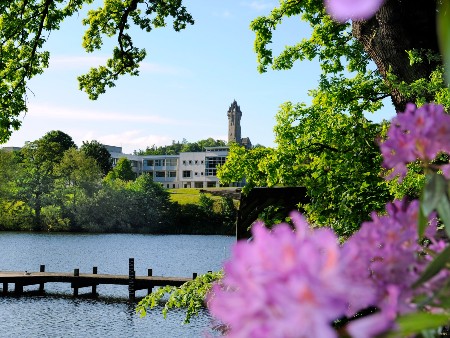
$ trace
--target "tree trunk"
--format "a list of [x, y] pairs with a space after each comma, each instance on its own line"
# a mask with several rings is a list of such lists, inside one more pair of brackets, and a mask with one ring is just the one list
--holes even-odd
[[[420, 64], [411, 65], [406, 51], [417, 49], [423, 49], [430, 50], [435, 53], [439, 53], [436, 29], [436, 14], [437, 0], [387, 0], [373, 18], [365, 21], [359, 21], [353, 22], [352, 33], [362, 44], [365, 50], [373, 60], [384, 79], [389, 72], [396, 75], [398, 80], [410, 83], [421, 78], [428, 78], [430, 74], [441, 62], [436, 61], [430, 62], [426, 61]], [[415, 97], [406, 97], [397, 90], [393, 88], [391, 97], [397, 111], [403, 111], [407, 102], [414, 101]]]

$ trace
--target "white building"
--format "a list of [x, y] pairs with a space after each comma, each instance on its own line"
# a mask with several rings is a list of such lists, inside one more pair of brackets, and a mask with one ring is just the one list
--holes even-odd
[[120, 158], [126, 158], [131, 162], [132, 170], [139, 176], [142, 172], [142, 160], [141, 156], [126, 154], [122, 153], [122, 147], [115, 146], [105, 145], [105, 147], [111, 155], [113, 168], [114, 167], [115, 167], [117, 163]]
[[154, 182], [158, 182], [166, 188], [198, 188], [219, 187], [219, 180], [217, 177], [217, 166], [225, 163], [229, 148], [227, 147], [208, 147], [202, 152], [188, 152], [177, 155], [143, 155], [145, 156], [131, 155], [122, 153], [121, 147], [106, 146], [113, 159], [113, 164], [117, 163], [118, 159], [124, 157], [132, 161], [133, 170], [139, 175], [145, 173], [152, 175]]

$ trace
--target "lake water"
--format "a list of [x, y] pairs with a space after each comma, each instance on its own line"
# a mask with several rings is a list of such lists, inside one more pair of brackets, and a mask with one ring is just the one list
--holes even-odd
[[[119, 274], [128, 275], [128, 259], [134, 257], [136, 275], [147, 275], [147, 268], [152, 268], [155, 276], [174, 276], [189, 277], [194, 272], [201, 274], [210, 270], [217, 271], [229, 256], [231, 246], [235, 241], [234, 237], [214, 236], [107, 234], [37, 234], [0, 232], [0, 270], [13, 271], [38, 271], [41, 264], [46, 264], [46, 271], [69, 272], [78, 267], [81, 273], [91, 273], [93, 265], [98, 267], [98, 273]], [[98, 285], [99, 298], [95, 300], [86, 298], [73, 298], [70, 284], [56, 283], [45, 284], [46, 295], [44, 297], [31, 294], [17, 298], [12, 296], [0, 297], [0, 337], [149, 337], [162, 338], [201, 337], [211, 333], [211, 320], [206, 310], [188, 324], [182, 325], [184, 313], [180, 311], [169, 312], [167, 319], [163, 318], [159, 308], [150, 311], [145, 318], [140, 318], [135, 312], [134, 305], [127, 303], [128, 291], [127, 286]], [[135, 292], [137, 297], [145, 297], [145, 290]], [[37, 290], [37, 286], [25, 287], [25, 291]], [[90, 288], [80, 289], [80, 295], [89, 292]], [[10, 283], [10, 291], [14, 290], [14, 285]]]

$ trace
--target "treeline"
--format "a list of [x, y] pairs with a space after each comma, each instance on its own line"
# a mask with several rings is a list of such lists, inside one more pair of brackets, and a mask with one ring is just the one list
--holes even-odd
[[169, 193], [159, 184], [154, 182], [149, 175], [142, 175], [136, 178], [129, 161], [123, 157], [113, 169], [110, 155], [104, 146], [95, 141], [85, 143], [78, 149], [70, 136], [60, 131], [52, 131], [35, 141], [26, 143], [20, 151], [12, 151], [0, 150], [0, 230], [96, 232], [121, 232], [182, 234], [234, 234], [234, 223], [236, 211], [232, 201], [224, 198], [214, 205], [214, 201], [206, 196], [202, 196], [198, 205], [181, 205], [170, 201]]
[[185, 138], [181, 142], [173, 140], [171, 145], [161, 146], [158, 147], [154, 145], [152, 147], [148, 147], [144, 150], [139, 150], [134, 152], [135, 155], [177, 155], [183, 152], [199, 152], [204, 151], [205, 147], [219, 147], [227, 145], [225, 141], [221, 140], [214, 140], [215, 139], [211, 138], [206, 139], [195, 142], [188, 142]]

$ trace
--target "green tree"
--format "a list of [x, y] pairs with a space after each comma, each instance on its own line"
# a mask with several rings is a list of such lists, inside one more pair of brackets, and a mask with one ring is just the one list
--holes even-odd
[[135, 179], [136, 179], [136, 173], [134, 173], [132, 169], [132, 165], [131, 161], [124, 157], [119, 159], [117, 163], [114, 167], [108, 174], [106, 177], [107, 180], [111, 180], [118, 179], [125, 181], [131, 181]]
[[53, 142], [59, 144], [61, 148], [62, 153], [63, 152], [70, 149], [70, 148], [74, 148], [76, 149], [77, 147], [72, 138], [72, 137], [65, 133], [59, 130], [52, 130], [54, 131], [47, 132], [41, 139], [42, 141], [46, 143]]
[[171, 145], [157, 147], [154, 145], [151, 147], [147, 147], [146, 150], [140, 150], [134, 153], [140, 155], [176, 155], [182, 152], [200, 152], [205, 150], [205, 147], [209, 147], [226, 146], [225, 141], [221, 140], [214, 140], [212, 137], [207, 139], [194, 142], [189, 142], [185, 139], [180, 143], [178, 140], [177, 142], [173, 141]]
[[91, 141], [83, 141], [82, 145], [79, 149], [82, 151], [88, 156], [93, 158], [97, 163], [105, 177], [108, 173], [108, 172], [112, 170], [112, 160], [111, 155], [108, 151], [104, 145], [95, 140]]
[[18, 220], [18, 216], [24, 209], [23, 203], [16, 200], [17, 187], [16, 182], [17, 175], [20, 175], [20, 168], [16, 154], [13, 152], [2, 149], [0, 149], [0, 229], [4, 230], [5, 229], [14, 230], [14, 227], [17, 226]]
[[10, 200], [13, 188], [14, 179], [16, 175], [18, 170], [19, 170], [17, 160], [13, 152], [2, 149], [0, 149], [0, 201]]
[[50, 194], [53, 188], [55, 176], [53, 170], [56, 164], [50, 154], [58, 153], [60, 149], [59, 145], [54, 142], [45, 143], [39, 140], [31, 142], [27, 142], [20, 152], [21, 160], [20, 164], [21, 168], [17, 177], [17, 194], [16, 198], [21, 201], [25, 202], [32, 212], [33, 222], [32, 226], [33, 230], [40, 231], [44, 230], [44, 226], [42, 222], [41, 212], [43, 207], [50, 204]]
[[70, 230], [80, 230], [82, 225], [76, 223], [76, 217], [79, 200], [86, 196], [93, 196], [95, 192], [99, 190], [101, 185], [101, 172], [95, 160], [91, 157], [85, 155], [85, 153], [74, 148], [71, 148], [65, 152], [63, 157], [55, 168], [55, 174], [57, 178], [55, 182], [55, 186], [53, 194], [56, 198], [53, 204], [58, 204], [63, 218], [68, 218], [70, 221]]
[[[0, 4], [0, 39], [1, 43], [0, 64], [0, 123], [0, 141], [6, 141], [13, 130], [17, 130], [21, 124], [18, 116], [27, 110], [26, 98], [28, 81], [45, 70], [49, 63], [49, 52], [44, 49], [51, 32], [59, 29], [64, 20], [79, 13], [82, 8], [93, 4], [94, 0], [73, 0], [64, 2], [53, 0], [11, 0]], [[179, 31], [194, 23], [192, 17], [186, 10], [181, 1], [149, 0], [105, 0], [102, 7], [89, 10], [83, 24], [87, 26], [82, 45], [87, 52], [98, 50], [102, 47], [104, 37], [117, 37], [117, 44], [105, 65], [93, 68], [88, 73], [78, 78], [80, 89], [85, 91], [91, 99], [95, 99], [109, 87], [113, 86], [118, 77], [125, 74], [135, 76], [139, 74], [139, 63], [146, 57], [146, 51], [135, 46], [131, 34], [134, 25], [148, 32], [156, 28], [166, 26], [166, 20], [170, 17], [174, 30]]]

